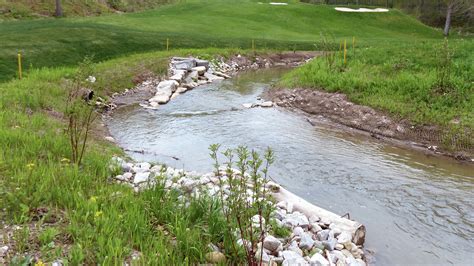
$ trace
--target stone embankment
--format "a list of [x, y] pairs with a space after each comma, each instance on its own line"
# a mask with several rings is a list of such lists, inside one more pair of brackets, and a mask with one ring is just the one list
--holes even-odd
[[[122, 93], [116, 93], [112, 95], [110, 104], [114, 107], [107, 110], [112, 110], [118, 107], [133, 104], [138, 102], [142, 107], [150, 109], [156, 109], [174, 99], [178, 96], [201, 85], [227, 79], [241, 71], [246, 70], [254, 70], [262, 68], [279, 67], [293, 67], [305, 63], [319, 54], [315, 52], [290, 52], [284, 53], [255, 55], [251, 57], [240, 55], [236, 55], [229, 58], [217, 57], [211, 60], [204, 60], [193, 57], [175, 57], [171, 58], [168, 71], [168, 75], [165, 79], [157, 78], [150, 78], [140, 83], [134, 89], [126, 90]], [[269, 103], [257, 102], [244, 107], [248, 108], [260, 106], [263, 107], [268, 107]]]
[[167, 103], [181, 94], [198, 86], [213, 82], [219, 80], [229, 78], [231, 77], [220, 70], [225, 66], [222, 64], [212, 64], [208, 61], [190, 57], [191, 58], [176, 57], [172, 57], [169, 70], [170, 74], [169, 79], [161, 81], [156, 87], [156, 93], [152, 98], [148, 100], [148, 105], [143, 106], [147, 108], [157, 108], [159, 105]]
[[[314, 206], [308, 207], [309, 203], [290, 193], [275, 183], [269, 181], [268, 186], [269, 191], [273, 191], [273, 198], [280, 200], [275, 203], [275, 210], [270, 217], [277, 226], [285, 227], [291, 230], [291, 234], [286, 237], [276, 237], [267, 233], [263, 242], [263, 249], [259, 245], [259, 250], [263, 250], [262, 260], [267, 265], [353, 265], [366, 265], [363, 245], [365, 233], [363, 226], [353, 221], [343, 218]], [[221, 180], [226, 180], [226, 172], [223, 168], [218, 177], [215, 173], [199, 174], [195, 172], [187, 172], [181, 169], [176, 169], [162, 165], [153, 165], [147, 162], [135, 163], [128, 162], [120, 158], [114, 157], [112, 166], [120, 171], [119, 175], [112, 177], [114, 181], [130, 187], [138, 193], [159, 183], [164, 185], [164, 189], [171, 189], [180, 191], [182, 200], [205, 195], [217, 196], [222, 192], [229, 195], [229, 185], [220, 183]], [[210, 263], [217, 263], [226, 258], [216, 244], [211, 246], [215, 249], [206, 256]], [[319, 209], [318, 215], [309, 215], [312, 207]], [[362, 235], [356, 231], [362, 228], [364, 230]], [[259, 221], [259, 216], [255, 214], [254, 219]], [[306, 210], [300, 209], [306, 206]], [[242, 243], [241, 239], [236, 243]], [[238, 169], [233, 171], [238, 173]]]

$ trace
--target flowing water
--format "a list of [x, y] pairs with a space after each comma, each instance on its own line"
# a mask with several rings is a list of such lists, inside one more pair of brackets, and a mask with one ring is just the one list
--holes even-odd
[[361, 136], [356, 136], [331, 129], [327, 126], [311, 126], [303, 115], [278, 108], [260, 108], [244, 109], [241, 104], [255, 102], [258, 96], [286, 70], [272, 69], [242, 74], [234, 79], [199, 87], [180, 96], [158, 110], [148, 110], [135, 106], [119, 109], [108, 122], [111, 133], [125, 149], [145, 151], [142, 153], [129, 153], [134, 159], [166, 163], [170, 166], [203, 172], [212, 170], [212, 163], [208, 155], [208, 145], [219, 142], [225, 148], [243, 145], [260, 150], [270, 147], [275, 151], [276, 161], [271, 170], [272, 177], [292, 192], [319, 206], [340, 214], [350, 213], [352, 218], [366, 225], [367, 229], [366, 248], [375, 252], [375, 264], [380, 265], [474, 265], [474, 167], [446, 159], [431, 157]]

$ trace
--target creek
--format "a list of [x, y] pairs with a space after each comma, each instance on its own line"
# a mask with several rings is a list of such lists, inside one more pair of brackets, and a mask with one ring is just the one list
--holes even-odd
[[173, 167], [204, 172], [213, 170], [208, 148], [210, 144], [220, 143], [224, 149], [244, 145], [262, 152], [267, 147], [272, 147], [276, 156], [276, 162], [272, 165], [270, 173], [273, 179], [294, 193], [316, 205], [341, 215], [350, 213], [351, 218], [364, 224], [367, 229], [365, 248], [374, 254], [376, 265], [444, 265], [455, 264], [472, 265], [474, 258], [474, 167], [448, 159], [428, 156], [416, 151], [400, 148], [360, 135], [334, 129], [323, 123], [314, 126], [308, 123], [304, 115], [280, 108], [244, 108], [242, 104], [255, 102], [258, 96], [284, 73], [286, 69], [272, 69], [243, 73], [235, 78], [198, 87], [176, 98], [155, 110], [148, 110], [135, 105], [118, 109], [107, 122], [111, 134], [124, 149], [143, 150], [143, 153], [129, 152], [134, 160], [165, 163]]

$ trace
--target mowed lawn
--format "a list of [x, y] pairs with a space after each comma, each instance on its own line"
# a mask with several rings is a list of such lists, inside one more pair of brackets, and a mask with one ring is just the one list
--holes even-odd
[[16, 77], [16, 62], [17, 52], [22, 51], [25, 69], [56, 66], [75, 65], [87, 55], [94, 55], [96, 62], [132, 53], [166, 49], [166, 40], [170, 39], [170, 49], [181, 48], [231, 47], [250, 48], [254, 39], [258, 48], [286, 50], [310, 50], [317, 49], [321, 34], [339, 39], [356, 37], [359, 45], [374, 44], [384, 41], [397, 42], [441, 38], [441, 33], [396, 10], [386, 13], [341, 13], [334, 10], [332, 6], [326, 6], [297, 3], [291, 3], [287, 6], [275, 6], [254, 1], [186, 1], [186, 3], [164, 6], [159, 9], [138, 13], [97, 17], [14, 21], [0, 22], [0, 82]]

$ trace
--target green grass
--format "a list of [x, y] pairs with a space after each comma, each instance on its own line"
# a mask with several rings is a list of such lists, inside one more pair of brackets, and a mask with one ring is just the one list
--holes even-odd
[[[16, 246], [12, 248], [19, 257], [6, 259], [13, 264], [24, 261], [23, 253], [38, 253], [43, 262], [51, 262], [59, 258], [74, 265], [78, 263], [116, 265], [130, 258], [133, 250], [139, 250], [142, 255], [140, 262], [151, 265], [174, 265], [204, 263], [208, 243], [220, 240], [224, 222], [218, 211], [219, 207], [212, 199], [193, 200], [189, 209], [177, 205], [178, 199], [176, 193], [166, 193], [160, 186], [137, 195], [128, 187], [115, 184], [107, 180], [113, 174], [107, 165], [113, 153], [121, 155], [121, 151], [102, 140], [100, 135], [93, 134], [83, 165], [79, 168], [64, 161], [70, 154], [68, 139], [64, 131], [65, 124], [61, 117], [64, 110], [67, 93], [65, 86], [66, 80], [74, 75], [76, 68], [56, 68], [31, 71], [25, 79], [0, 84], [0, 193], [0, 220], [23, 226], [15, 234]], [[204, 50], [179, 50], [141, 54], [113, 60], [95, 65], [93, 71], [98, 80], [95, 90], [103, 98], [112, 93], [133, 87], [134, 81], [144, 73], [153, 76], [166, 75], [170, 55], [193, 55], [208, 58], [217, 54], [225, 56], [239, 52], [245, 55], [246, 51], [208, 49]], [[47, 210], [38, 221], [38, 209]], [[51, 224], [50, 217], [56, 217]]]
[[440, 38], [441, 33], [420, 23], [413, 18], [398, 11], [381, 14], [346, 14], [334, 11], [333, 7], [294, 3], [287, 6], [273, 6], [266, 4], [259, 4], [255, 1], [216, 1], [203, 1], [189, 0], [182, 4], [164, 6], [158, 9], [137, 13], [96, 17], [57, 19], [48, 19], [0, 22], [0, 81], [15, 78], [17, 69], [16, 56], [19, 51], [23, 52], [24, 67], [27, 71], [33, 68], [65, 66], [74, 66], [83, 59], [85, 55], [95, 55], [95, 60], [100, 61], [133, 53], [166, 49], [166, 41], [169, 37], [171, 48], [185, 48], [230, 47], [250, 48], [253, 38], [258, 48], [269, 48], [287, 50], [302, 50], [315, 49], [314, 44], [318, 42], [322, 33], [340, 38], [349, 38], [353, 36], [372, 44], [385, 40], [396, 42], [418, 39], [427, 39]]
[[452, 58], [451, 81], [449, 92], [445, 93], [438, 93], [436, 89], [437, 79], [437, 70], [441, 63], [439, 54], [442, 50], [443, 41], [419, 41], [395, 45], [387, 43], [359, 48], [348, 50], [348, 62], [347, 67], [343, 68], [343, 53], [337, 53], [337, 69], [330, 70], [325, 58], [319, 58], [306, 65], [295, 70], [284, 77], [281, 85], [289, 87], [307, 87], [345, 93], [354, 102], [388, 112], [394, 117], [407, 118], [418, 124], [433, 124], [450, 127], [454, 125], [450, 122], [455, 118], [460, 120], [461, 125], [474, 130], [474, 76], [474, 57], [471, 51], [474, 49], [474, 39], [450, 41], [449, 46], [454, 53]]

